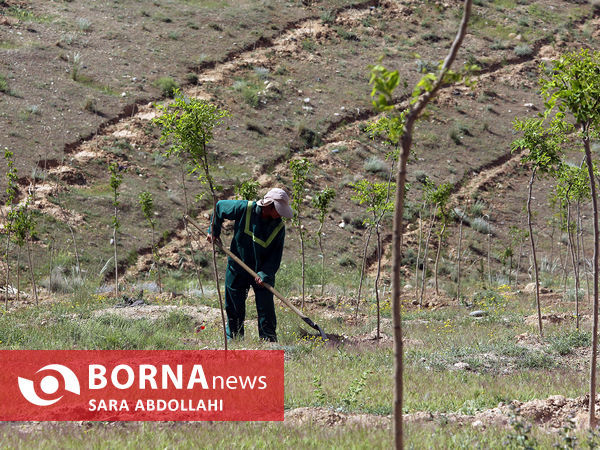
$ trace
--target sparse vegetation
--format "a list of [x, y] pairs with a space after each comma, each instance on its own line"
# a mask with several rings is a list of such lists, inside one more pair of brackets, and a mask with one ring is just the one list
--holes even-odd
[[[526, 186], [534, 163], [508, 151], [517, 134], [510, 121], [524, 114], [544, 120], [544, 130], [558, 114], [563, 92], [539, 99], [537, 76], [550, 80], [560, 71], [564, 52], [594, 40], [594, 2], [533, 0], [474, 0], [474, 14], [458, 59], [486, 69], [471, 91], [467, 71], [458, 68], [442, 77], [439, 101], [430, 102], [416, 123], [408, 112], [435, 90], [444, 50], [450, 47], [461, 13], [457, 2], [415, 2], [388, 7], [353, 0], [307, 1], [250, 0], [245, 2], [182, 1], [173, 9], [165, 2], [97, 2], [87, 10], [70, 1], [9, 3], [0, 14], [6, 36], [0, 39], [4, 66], [0, 81], [3, 144], [14, 150], [14, 163], [6, 161], [1, 216], [4, 308], [0, 318], [0, 349], [202, 349], [223, 347], [220, 321], [196, 312], [220, 306], [217, 290], [227, 258], [212, 259], [205, 240], [185, 233], [182, 212], [208, 227], [211, 197], [256, 199], [269, 187], [293, 188], [290, 160], [308, 160], [312, 169], [295, 197], [302, 202], [302, 229], [287, 225], [284, 256], [276, 288], [299, 307], [306, 283], [305, 312], [343, 342], [324, 342], [298, 331], [298, 318], [284, 307], [277, 308], [279, 344], [268, 346], [258, 341], [255, 327], [248, 327], [245, 341], [230, 341], [227, 348], [285, 350], [285, 423], [228, 424], [149, 423], [116, 429], [91, 421], [84, 432], [69, 424], [1, 423], [2, 444], [9, 447], [173, 447], [222, 447], [224, 442], [247, 448], [392, 448], [390, 415], [399, 413], [392, 388], [395, 378], [393, 336], [403, 355], [401, 412], [412, 415], [405, 423], [404, 445], [408, 448], [507, 448], [527, 443], [543, 448], [585, 446], [600, 439], [584, 429], [587, 370], [593, 341], [594, 239], [592, 199], [577, 194], [580, 173], [589, 171], [576, 147], [585, 147], [581, 128], [567, 134], [561, 175], [538, 179], [531, 191], [531, 234], [526, 223]], [[361, 262], [371, 215], [351, 197], [362, 178], [373, 185], [390, 179], [390, 167], [403, 166], [398, 152], [411, 143], [405, 165], [410, 183], [397, 193], [402, 195], [400, 277], [396, 281], [397, 255], [390, 217], [371, 228], [382, 244], [372, 239]], [[151, 121], [165, 116], [163, 125], [181, 124], [185, 108], [200, 98], [232, 111], [233, 119], [216, 128], [211, 142], [162, 139]], [[426, 194], [452, 182], [446, 218]], [[34, 222], [36, 234], [20, 241], [11, 221], [25, 204], [23, 224]], [[386, 58], [371, 68], [374, 112], [365, 96], [365, 69], [375, 54]], [[532, 299], [533, 284], [539, 285], [544, 337], [535, 334], [538, 319]], [[121, 177], [115, 218], [111, 163]], [[535, 280], [530, 238], [534, 238], [539, 259], [539, 284]], [[539, 58], [559, 57], [540, 70], [530, 58], [539, 50]], [[485, 418], [515, 421], [512, 429], [496, 426]], [[588, 142], [594, 161], [600, 147], [591, 133]], [[148, 318], [146, 311], [168, 307], [174, 311]], [[336, 198], [323, 202], [327, 186], [336, 187]], [[578, 413], [572, 427], [565, 415], [568, 408]], [[140, 299], [144, 305], [111, 309]], [[109, 245], [115, 220], [121, 227]], [[355, 298], [362, 297], [359, 315], [355, 315]], [[577, 117], [566, 107], [564, 120]], [[406, 143], [407, 126], [414, 142]], [[225, 241], [233, 230], [224, 227]], [[511, 414], [509, 404], [521, 405]]]
[[176, 92], [179, 88], [179, 86], [173, 78], [169, 77], [159, 77], [153, 84], [161, 91], [163, 96], [170, 98], [172, 98], [175, 96]]

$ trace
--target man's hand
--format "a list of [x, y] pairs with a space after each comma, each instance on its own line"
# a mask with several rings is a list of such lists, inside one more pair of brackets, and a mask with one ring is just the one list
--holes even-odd
[[263, 284], [263, 280], [259, 277], [257, 276], [255, 279], [255, 283], [260, 286], [261, 286], [265, 285]]
[[214, 239], [215, 244], [220, 244], [221, 242], [219, 237], [213, 237], [212, 234], [208, 234], [206, 238], [209, 243], [212, 243]]

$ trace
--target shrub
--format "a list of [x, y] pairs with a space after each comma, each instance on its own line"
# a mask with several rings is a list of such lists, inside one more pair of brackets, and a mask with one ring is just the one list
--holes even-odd
[[256, 85], [248, 83], [244, 80], [237, 80], [233, 85], [233, 89], [238, 92], [240, 92], [245, 102], [249, 105], [254, 108], [258, 107], [260, 103], [259, 93], [259, 89]]
[[268, 68], [262, 67], [258, 66], [260, 67], [254, 67], [253, 71], [257, 76], [258, 78], [262, 80], [266, 80], [268, 78], [269, 72], [270, 72]]
[[462, 143], [459, 131], [455, 129], [453, 129], [450, 134], [450, 137], [453, 142], [457, 145], [462, 145]]
[[319, 133], [309, 128], [302, 124], [300, 124], [298, 128], [298, 133], [301, 140], [305, 149], [309, 149], [315, 147], [321, 146], [322, 141], [321, 137]]
[[86, 32], [90, 30], [92, 24], [90, 20], [86, 18], [81, 18], [77, 19], [77, 25], [80, 30], [84, 32]]
[[441, 37], [435, 33], [433, 32], [430, 32], [423, 34], [422, 37], [421, 37], [424, 41], [434, 43], [440, 41], [441, 39]]
[[515, 47], [514, 50], [515, 55], [519, 57], [525, 57], [530, 56], [533, 54], [533, 50], [529, 45], [525, 44], [520, 44]]
[[356, 263], [355, 258], [349, 255], [342, 255], [342, 256], [338, 258], [338, 264], [343, 267], [352, 267], [352, 268], [356, 267]]
[[471, 228], [478, 232], [486, 235], [490, 234], [494, 234], [493, 228], [492, 227], [490, 223], [481, 217], [476, 217], [471, 223]]
[[174, 97], [175, 92], [179, 87], [178, 83], [170, 77], [161, 77], [154, 82], [154, 86], [161, 90], [162, 93], [165, 97], [172, 98]]
[[198, 76], [196, 73], [190, 72], [186, 74], [186, 81], [190, 84], [197, 84], [198, 82]]
[[482, 212], [484, 211], [486, 207], [485, 203], [479, 200], [470, 206], [470, 214], [476, 217], [482, 217], [484, 213]]
[[364, 166], [365, 171], [375, 174], [383, 173], [387, 173], [388, 169], [387, 164], [382, 160], [376, 157], [371, 157], [365, 161]]
[[335, 30], [339, 37], [345, 40], [352, 41], [360, 41], [359, 37], [355, 33], [347, 31], [344, 28], [340, 27], [336, 27]]
[[321, 20], [324, 24], [333, 24], [335, 21], [335, 12], [333, 11], [325, 11], [321, 14], [320, 18]]
[[7, 93], [8, 93], [9, 89], [8, 87], [8, 83], [5, 77], [1, 74], [0, 75], [0, 92]]
[[316, 49], [316, 42], [309, 38], [307, 38], [302, 41], [302, 49], [308, 52], [314, 52]]

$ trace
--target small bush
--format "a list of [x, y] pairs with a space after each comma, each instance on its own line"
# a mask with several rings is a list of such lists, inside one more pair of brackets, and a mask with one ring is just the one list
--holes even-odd
[[9, 92], [8, 83], [5, 77], [1, 74], [0, 75], [0, 92], [7, 93]]
[[303, 50], [313, 53], [316, 49], [316, 42], [309, 38], [307, 38], [302, 41], [302, 46]]
[[439, 42], [441, 39], [441, 37], [435, 33], [431, 32], [429, 32], [424, 34], [420, 37], [426, 42], [435, 43], [435, 42]]
[[387, 173], [388, 169], [387, 164], [382, 160], [376, 157], [371, 157], [365, 161], [364, 166], [364, 170], [370, 173], [377, 174], [383, 173]]
[[477, 217], [481, 217], [483, 216], [486, 205], [485, 203], [479, 200], [470, 206], [470, 211], [471, 215]]
[[491, 224], [481, 217], [476, 217], [471, 223], [471, 228], [478, 232], [486, 235], [490, 234], [494, 234], [493, 228], [492, 228]]
[[342, 255], [342, 256], [338, 258], [338, 264], [343, 267], [349, 267], [353, 268], [356, 267], [356, 263], [355, 258], [349, 255]]
[[72, 268], [70, 272], [63, 266], [55, 266], [53, 269], [50, 277], [42, 281], [42, 286], [54, 293], [70, 293], [74, 292], [84, 284], [84, 281], [81, 276], [76, 271], [74, 267]]
[[320, 146], [322, 143], [322, 139], [319, 133], [301, 124], [298, 128], [298, 133], [301, 140], [305, 149], [309, 149], [311, 148]]
[[504, 41], [496, 40], [491, 44], [490, 48], [493, 50], [504, 50], [510, 47], [510, 43], [508, 41]]
[[360, 38], [355, 33], [351, 32], [348, 31], [341, 27], [336, 27], [336, 32], [340, 38], [341, 38], [348, 41], [360, 41]]
[[253, 71], [254, 71], [258, 78], [262, 80], [266, 80], [268, 77], [270, 72], [268, 68], [262, 67], [254, 67]]
[[331, 11], [326, 11], [322, 13], [320, 17], [322, 22], [325, 24], [333, 24], [335, 21], [335, 12]]
[[81, 18], [77, 19], [77, 25], [80, 30], [80, 31], [85, 32], [90, 31], [92, 24], [90, 20], [86, 18]]
[[198, 75], [195, 73], [191, 72], [187, 74], [186, 75], [186, 81], [190, 84], [194, 85], [198, 83]]
[[525, 44], [520, 44], [515, 47], [514, 50], [515, 55], [519, 57], [525, 57], [530, 56], [533, 54], [533, 50], [529, 45]]
[[249, 83], [244, 80], [237, 80], [233, 85], [233, 89], [238, 92], [240, 92], [245, 102], [249, 105], [254, 108], [258, 107], [260, 103], [260, 99], [259, 94], [260, 89], [256, 85]]
[[457, 145], [462, 145], [461, 137], [459, 131], [455, 129], [453, 129], [450, 134], [450, 137], [453, 142]]
[[161, 77], [154, 82], [154, 86], [161, 90], [162, 94], [166, 97], [173, 98], [175, 92], [179, 87], [178, 83], [170, 77]]

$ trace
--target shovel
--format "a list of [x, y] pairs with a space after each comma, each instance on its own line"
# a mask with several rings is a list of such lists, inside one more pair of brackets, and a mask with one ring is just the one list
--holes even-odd
[[[316, 324], [300, 310], [292, 304], [281, 294], [273, 287], [264, 281], [262, 285], [285, 304], [289, 308], [295, 313], [308, 325], [319, 332], [321, 338], [325, 341], [329, 339], [320, 326]], [[239, 258], [228, 249], [223, 246], [220, 240], [214, 240], [215, 244], [239, 265], [255, 278], [259, 277], [257, 273], [254, 271]], [[196, 222], [187, 215], [184, 215], [184, 220], [186, 220], [196, 228], [200, 233], [206, 237], [207, 235]]]

